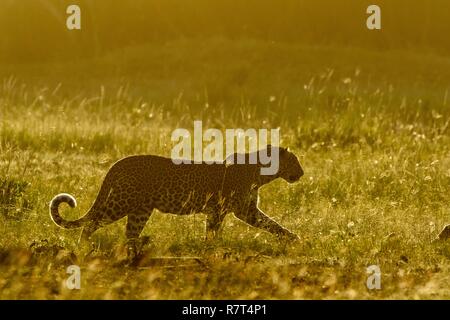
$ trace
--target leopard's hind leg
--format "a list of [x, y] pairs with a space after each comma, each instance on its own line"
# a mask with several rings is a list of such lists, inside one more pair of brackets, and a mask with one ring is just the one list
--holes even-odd
[[117, 221], [126, 216], [128, 211], [133, 211], [137, 206], [137, 202], [128, 203], [124, 201], [116, 193], [111, 193], [107, 199], [105, 203], [95, 206], [91, 210], [91, 218], [85, 225], [81, 234], [79, 241], [84, 242], [89, 242], [93, 233], [98, 229], [105, 226]]
[[128, 214], [126, 228], [126, 235], [128, 242], [128, 258], [133, 260], [137, 256], [141, 248], [145, 243], [142, 242], [146, 239], [139, 237], [143, 230], [153, 211], [153, 207], [145, 207]]

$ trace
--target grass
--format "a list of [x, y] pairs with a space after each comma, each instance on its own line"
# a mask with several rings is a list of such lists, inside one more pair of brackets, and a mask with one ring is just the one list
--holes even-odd
[[[450, 59], [428, 52], [385, 51], [375, 52], [362, 49], [275, 43], [258, 40], [230, 40], [216, 38], [208, 40], [177, 40], [165, 44], [130, 47], [97, 59], [35, 64], [5, 65], [1, 68], [0, 105], [0, 299], [398, 299], [421, 299], [450, 298], [450, 242], [430, 243], [450, 220], [450, 110], [449, 105]], [[48, 202], [56, 193], [67, 192], [77, 197], [79, 208], [63, 210], [63, 216], [73, 219], [82, 215], [89, 208], [110, 165], [121, 157], [143, 153], [170, 156], [170, 132], [179, 127], [192, 128], [194, 119], [204, 120], [204, 127], [227, 128], [281, 128], [282, 146], [288, 146], [298, 155], [306, 174], [297, 185], [277, 180], [261, 189], [261, 208], [272, 217], [301, 236], [301, 241], [292, 244], [280, 243], [271, 235], [248, 226], [231, 216], [227, 217], [223, 231], [215, 243], [205, 244], [204, 239], [204, 215], [181, 217], [154, 213], [144, 231], [152, 240], [147, 249], [152, 257], [199, 256], [204, 265], [179, 263], [143, 268], [126, 267], [121, 262], [125, 255], [124, 220], [104, 228], [95, 233], [95, 250], [77, 245], [80, 230], [62, 230], [54, 225], [48, 214]], [[66, 269], [71, 263], [81, 266], [81, 290], [69, 290], [65, 287]], [[366, 268], [378, 264], [382, 273], [382, 290], [368, 290]]]

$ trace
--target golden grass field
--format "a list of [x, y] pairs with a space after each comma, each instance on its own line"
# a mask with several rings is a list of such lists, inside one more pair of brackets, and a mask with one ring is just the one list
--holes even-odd
[[[432, 242], [450, 219], [450, 60], [445, 51], [403, 48], [378, 49], [334, 44], [317, 44], [250, 38], [210, 36], [206, 38], [183, 38], [128, 46], [89, 57], [1, 63], [0, 73], [0, 299], [450, 299], [450, 241]], [[93, 203], [107, 169], [121, 157], [136, 154], [153, 154], [169, 157], [173, 145], [170, 139], [171, 131], [181, 127], [191, 129], [194, 120], [203, 120], [204, 128], [280, 128], [282, 146], [289, 147], [299, 158], [306, 173], [299, 182], [291, 185], [279, 179], [261, 189], [261, 209], [300, 236], [299, 243], [282, 243], [270, 234], [248, 226], [230, 214], [219, 236], [212, 244], [204, 241], [205, 216], [177, 216], [154, 213], [143, 233], [152, 239], [144, 249], [149, 257], [197, 257], [201, 260], [172, 260], [135, 267], [126, 265], [125, 221], [121, 220], [94, 233], [93, 246], [77, 244], [81, 230], [62, 230], [51, 221], [47, 204], [57, 193], [66, 192], [76, 196], [79, 205], [76, 209], [62, 208], [64, 218], [74, 219], [84, 214]], [[81, 266], [81, 290], [68, 290], [65, 285], [67, 267], [73, 264]], [[378, 264], [381, 273], [381, 290], [368, 290], [366, 267]]]

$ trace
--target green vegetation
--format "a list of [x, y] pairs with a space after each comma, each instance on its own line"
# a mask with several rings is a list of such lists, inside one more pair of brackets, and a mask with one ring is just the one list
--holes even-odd
[[[376, 0], [382, 9], [382, 31], [368, 31], [365, 25], [367, 1], [229, 0], [132, 0], [80, 0], [82, 30], [70, 31], [65, 27], [66, 9], [72, 0], [11, 0], [0, 3], [0, 299], [382, 299], [450, 299], [450, 241], [433, 242], [443, 226], [450, 223], [450, 54], [448, 0], [435, 0], [429, 3], [417, 0]], [[66, 192], [77, 197], [78, 208], [62, 207], [62, 216], [72, 220], [84, 214], [93, 203], [107, 169], [118, 159], [133, 154], [171, 155], [170, 133], [177, 128], [192, 128], [193, 120], [203, 120], [204, 128], [280, 128], [282, 143], [298, 155], [306, 174], [296, 185], [277, 180], [261, 189], [261, 209], [301, 237], [298, 243], [282, 243], [270, 234], [250, 227], [230, 215], [217, 241], [204, 243], [204, 215], [181, 217], [154, 212], [143, 233], [151, 239], [144, 249], [147, 261], [141, 267], [125, 265], [126, 246], [123, 220], [95, 232], [92, 246], [77, 243], [81, 230], [63, 230], [54, 225], [48, 213], [48, 203], [57, 193]], [[67, 266], [74, 264], [81, 266], [81, 290], [68, 290], [65, 285]], [[380, 266], [382, 290], [367, 290], [367, 266]], [[195, 260], [151, 260], [156, 257], [199, 257]]]
[[[450, 111], [449, 107], [450, 59], [438, 55], [400, 51], [373, 52], [361, 49], [274, 43], [256, 40], [231, 41], [224, 38], [207, 40], [178, 40], [161, 45], [148, 45], [120, 50], [100, 58], [71, 62], [7, 65], [1, 69], [0, 106], [1, 113], [0, 132], [0, 298], [54, 298], [58, 299], [123, 298], [287, 298], [450, 298], [450, 243], [430, 243], [450, 219]], [[261, 209], [301, 236], [300, 243], [286, 244], [229, 216], [220, 237], [212, 244], [204, 244], [204, 215], [181, 217], [155, 213], [143, 232], [152, 238], [147, 248], [149, 257], [198, 256], [204, 264], [166, 264], [144, 268], [126, 267], [122, 261], [125, 257], [124, 220], [99, 230], [94, 236], [95, 248], [77, 245], [80, 230], [62, 230], [54, 225], [48, 214], [48, 202], [56, 193], [67, 192], [76, 196], [80, 206], [74, 210], [64, 208], [63, 216], [73, 219], [85, 213], [94, 200], [104, 175], [113, 162], [126, 155], [146, 153], [170, 156], [170, 132], [179, 127], [191, 128], [193, 119], [202, 119], [210, 128], [281, 128], [282, 145], [288, 146], [298, 155], [306, 174], [296, 185], [277, 180], [261, 191]], [[82, 290], [65, 289], [66, 267], [74, 262], [82, 267]], [[382, 290], [369, 291], [366, 287], [366, 268], [373, 264], [381, 266]]]

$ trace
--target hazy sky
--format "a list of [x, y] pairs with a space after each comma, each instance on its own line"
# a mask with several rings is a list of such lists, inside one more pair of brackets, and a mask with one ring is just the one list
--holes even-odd
[[[5, 60], [36, 60], [94, 54], [120, 47], [137, 45], [153, 41], [166, 41], [177, 38], [221, 36], [226, 37], [256, 38], [271, 41], [286, 41], [313, 44], [332, 44], [350, 46], [367, 46], [374, 49], [395, 48], [429, 48], [443, 52], [450, 52], [448, 37], [450, 33], [450, 2], [446, 0], [421, 1], [417, 0], [376, 1], [334, 0], [248, 0], [244, 1], [230, 0], [135, 0], [128, 2], [116, 0], [77, 1], [59, 0], [2, 0], [0, 4], [0, 57]], [[366, 28], [367, 8], [372, 3], [381, 7], [382, 30], [370, 31]], [[66, 28], [67, 6], [74, 3], [78, 4], [81, 10], [81, 22], [82, 30], [70, 31]]]

